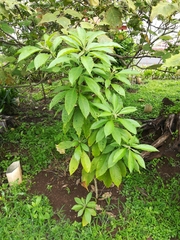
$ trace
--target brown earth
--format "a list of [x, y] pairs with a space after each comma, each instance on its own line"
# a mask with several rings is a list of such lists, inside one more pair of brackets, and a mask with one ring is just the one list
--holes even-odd
[[[73, 221], [75, 220], [79, 221], [75, 212], [70, 209], [75, 204], [74, 197], [86, 197], [87, 193], [94, 190], [94, 183], [89, 187], [88, 191], [81, 185], [80, 178], [80, 172], [70, 177], [67, 170], [61, 171], [55, 166], [59, 163], [53, 162], [48, 168], [43, 170], [33, 178], [30, 193], [35, 194], [45, 194], [49, 199], [52, 206], [55, 211], [61, 210], [65, 213], [66, 217]], [[150, 161], [155, 158], [163, 157], [165, 163], [158, 165], [158, 170], [164, 180], [173, 177], [176, 173], [180, 173], [180, 153], [179, 155], [180, 149], [171, 149], [170, 145], [173, 140], [172, 137], [163, 142], [163, 143], [159, 148], [159, 153], [153, 153], [145, 157], [145, 161]], [[123, 202], [127, 199], [121, 195], [121, 191], [123, 187], [123, 183], [119, 188], [115, 187], [111, 187], [107, 189], [100, 183], [98, 183], [99, 193], [99, 197], [98, 202], [100, 210], [105, 207], [107, 202], [106, 196], [111, 196], [111, 205], [117, 206], [107, 212], [109, 215], [116, 216], [123, 206]], [[21, 116], [21, 121], [34, 122], [41, 121], [41, 118], [33, 117], [28, 117], [25, 113], [23, 119]], [[46, 113], [44, 109], [45, 103], [41, 101], [38, 109], [30, 109], [33, 110], [42, 112], [46, 117]], [[145, 131], [142, 140], [146, 143], [152, 143], [154, 139], [149, 138]], [[173, 159], [177, 162], [176, 166], [172, 166], [172, 165], [168, 159]], [[20, 110], [22, 117], [22, 111], [27, 112], [27, 107]], [[156, 134], [156, 138], [161, 137]], [[16, 115], [16, 119], [20, 120]]]

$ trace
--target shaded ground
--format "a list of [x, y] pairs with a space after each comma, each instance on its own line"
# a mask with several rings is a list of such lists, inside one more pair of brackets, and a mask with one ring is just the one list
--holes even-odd
[[[53, 207], [55, 211], [62, 209], [68, 218], [72, 220], [72, 221], [77, 220], [77, 214], [70, 208], [75, 204], [74, 197], [85, 197], [88, 193], [86, 189], [81, 185], [80, 180], [80, 175], [81, 174], [77, 173], [71, 177], [66, 170], [61, 171], [55, 166], [60, 163], [53, 162], [48, 168], [41, 171], [32, 181], [32, 185], [30, 193], [37, 194], [45, 194], [49, 198], [50, 202]], [[158, 165], [158, 170], [163, 179], [168, 179], [172, 177], [177, 173], [180, 173], [179, 148], [176, 152], [173, 148], [171, 152], [170, 143], [172, 140], [165, 141], [159, 149], [159, 153], [153, 153], [147, 156], [148, 162], [154, 158], [162, 157], [162, 161]], [[107, 206], [107, 200], [106, 196], [111, 196], [111, 206], [116, 206], [108, 210], [106, 207], [107, 214], [114, 216], [116, 216], [122, 208], [123, 203], [126, 199], [121, 195], [121, 191], [123, 187], [123, 183], [119, 189], [116, 187], [112, 187], [107, 189], [102, 185], [98, 183], [99, 191], [99, 201], [98, 199], [99, 208], [101, 209]], [[21, 121], [30, 122], [38, 122], [43, 120], [49, 113], [47, 110], [46, 104], [42, 101], [40, 101], [38, 106], [34, 106], [31, 110], [33, 113], [37, 112], [42, 114], [39, 117], [34, 114], [28, 117], [27, 111], [27, 107], [19, 110], [19, 115], [14, 118], [14, 122], [11, 124], [20, 124]], [[153, 139], [147, 138], [146, 134], [144, 134], [144, 141], [149, 143], [153, 142]], [[92, 191], [94, 187], [93, 184], [89, 187], [89, 191]], [[170, 162], [174, 159], [173, 163]]]

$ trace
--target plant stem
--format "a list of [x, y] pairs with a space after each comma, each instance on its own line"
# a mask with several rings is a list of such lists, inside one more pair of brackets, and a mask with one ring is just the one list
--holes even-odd
[[95, 192], [96, 199], [98, 199], [98, 189], [97, 182], [96, 178], [94, 178]]

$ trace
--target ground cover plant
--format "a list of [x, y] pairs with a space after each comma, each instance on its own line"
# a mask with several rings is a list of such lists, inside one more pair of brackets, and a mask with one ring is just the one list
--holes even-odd
[[[93, 218], [91, 224], [83, 229], [82, 227], [81, 220], [71, 208], [75, 204], [74, 197], [86, 198], [88, 191], [80, 185], [79, 181], [80, 177], [80, 171], [73, 176], [69, 176], [66, 162], [63, 155], [59, 155], [53, 146], [66, 136], [60, 130], [59, 119], [54, 118], [54, 112], [48, 110], [48, 104], [41, 100], [30, 106], [29, 107], [29, 113], [22, 103], [16, 117], [20, 126], [10, 127], [7, 133], [1, 134], [1, 173], [2, 179], [0, 196], [1, 218], [0, 231], [2, 239], [18, 239], [20, 233], [23, 239], [77, 239], [111, 239], [179, 239], [179, 203], [180, 181], [179, 177], [180, 169], [177, 151], [172, 157], [168, 156], [153, 160], [146, 164], [146, 170], [142, 170], [140, 174], [129, 175], [124, 179], [124, 183], [119, 188], [113, 187], [107, 189], [99, 184], [99, 197], [97, 203], [97, 216]], [[22, 161], [23, 174], [24, 184], [14, 188], [9, 188], [6, 182], [4, 175], [6, 168], [12, 161], [17, 159]], [[144, 90], [140, 87], [136, 87], [140, 98], [144, 97]], [[171, 98], [172, 92], [167, 90], [168, 85], [165, 84], [167, 93], [167, 97]], [[93, 192], [93, 201], [95, 196], [92, 184], [88, 190]], [[23, 115], [24, 117], [22, 126], [20, 121]], [[35, 174], [35, 178], [30, 177], [30, 173]], [[40, 110], [35, 115], [37, 106]], [[45, 154], [39, 155], [42, 149]], [[169, 81], [169, 87], [174, 81]], [[67, 152], [66, 159], [69, 162], [68, 154]], [[129, 93], [133, 97], [135, 93]], [[132, 106], [135, 99], [132, 98]], [[161, 91], [159, 98], [161, 101]], [[45, 216], [45, 211], [49, 214]], [[37, 146], [38, 139], [40, 142]], [[37, 97], [37, 89], [35, 93]]]

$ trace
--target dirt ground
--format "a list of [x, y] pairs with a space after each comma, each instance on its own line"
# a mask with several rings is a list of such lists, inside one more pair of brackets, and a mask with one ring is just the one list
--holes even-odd
[[[88, 192], [81, 184], [80, 177], [80, 173], [77, 172], [74, 176], [69, 176], [69, 173], [66, 171], [58, 171], [56, 165], [59, 163], [53, 162], [48, 168], [43, 170], [33, 178], [32, 182], [32, 186], [29, 193], [36, 194], [42, 194], [46, 195], [49, 199], [52, 206], [55, 211], [61, 210], [65, 213], [66, 217], [73, 221], [81, 221], [77, 217], [77, 213], [70, 209], [75, 204], [74, 197], [85, 197]], [[180, 173], [180, 161], [177, 155], [180, 151], [180, 150], [175, 151], [169, 147], [171, 139], [164, 142], [162, 146], [159, 149], [159, 153], [153, 153], [149, 155], [146, 159], [146, 161], [150, 161], [154, 158], [163, 157], [164, 163], [159, 166], [158, 170], [164, 179], [170, 178], [176, 174], [174, 173]], [[118, 207], [109, 212], [110, 215], [115, 216], [117, 215], [122, 206], [126, 199], [121, 195], [121, 191], [123, 188], [123, 183], [119, 188], [115, 187], [111, 187], [107, 189], [100, 183], [98, 181], [99, 195], [98, 204], [101, 209], [106, 206], [106, 201], [107, 200], [103, 199], [104, 194], [111, 194], [111, 203]], [[23, 118], [23, 121], [32, 122], [36, 122], [41, 120], [34, 117], [28, 118], [28, 116]], [[174, 159], [179, 163], [175, 166], [172, 166], [168, 160], [169, 158]], [[38, 111], [43, 110], [43, 114], [45, 114], [43, 101], [40, 102]], [[144, 142], [150, 143], [150, 139], [148, 139], [144, 134]], [[88, 191], [92, 191], [94, 187], [94, 182], [89, 187]], [[21, 108], [21, 117], [22, 115], [22, 111], [27, 111], [27, 107], [26, 109]]]

